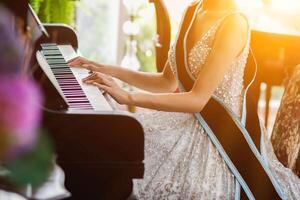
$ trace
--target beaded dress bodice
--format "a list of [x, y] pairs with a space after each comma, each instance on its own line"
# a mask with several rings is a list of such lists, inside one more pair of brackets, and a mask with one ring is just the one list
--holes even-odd
[[[248, 40], [247, 44], [243, 50], [233, 63], [231, 64], [230, 68], [217, 88], [214, 93], [214, 94], [225, 102], [236, 114], [241, 115], [242, 96], [243, 90], [243, 75], [249, 52], [250, 45]], [[211, 41], [213, 41], [216, 32], [221, 23], [223, 18], [219, 20], [211, 27], [208, 30], [198, 42], [193, 46], [188, 55], [188, 64], [187, 68], [188, 72], [193, 80], [196, 80], [200, 71], [205, 64], [207, 58], [211, 51], [212, 47]], [[173, 73], [177, 76], [176, 53], [174, 44], [169, 51], [169, 62]]]

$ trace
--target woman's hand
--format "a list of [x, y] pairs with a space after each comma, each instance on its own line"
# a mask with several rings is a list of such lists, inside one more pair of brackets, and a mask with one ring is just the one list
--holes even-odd
[[69, 66], [74, 67], [81, 67], [94, 72], [99, 71], [101, 67], [105, 67], [104, 66], [96, 63], [85, 58], [78, 56], [80, 57], [77, 57], [69, 61], [68, 62]]
[[120, 104], [122, 104], [131, 105], [132, 101], [131, 102], [131, 97], [130, 93], [124, 90], [120, 87], [119, 86], [112, 77], [98, 72], [92, 74], [83, 80], [84, 83], [94, 85], [108, 93], [108, 94]]

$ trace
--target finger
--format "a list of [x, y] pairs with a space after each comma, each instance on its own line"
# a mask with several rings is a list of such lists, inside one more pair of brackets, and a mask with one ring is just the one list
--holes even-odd
[[92, 84], [96, 83], [103, 85], [106, 85], [110, 87], [111, 87], [111, 86], [105, 83], [104, 82], [102, 78], [98, 77], [96, 79], [84, 81], [85, 85], [86, 84], [94, 85]]
[[101, 84], [105, 84], [102, 79], [98, 77], [99, 78], [97, 78], [90, 80], [84, 81], [85, 84], [93, 84], [95, 82]]
[[67, 64], [71, 67], [81, 67], [81, 61], [74, 61], [70, 63]]
[[91, 85], [96, 81], [90, 80], [92, 81], [87, 80], [89, 81], [84, 81], [85, 84]]
[[93, 80], [97, 77], [97, 74], [95, 73], [93, 73], [87, 77], [81, 80], [84, 82], [88, 81]]
[[82, 67], [88, 70], [95, 71], [96, 71], [96, 66], [91, 64], [83, 64]]
[[68, 61], [68, 63], [72, 62], [78, 59], [80, 59], [80, 56], [76, 56], [78, 57], [73, 58]]
[[88, 69], [92, 68], [91, 67], [91, 65], [87, 64], [83, 64], [82, 67]]
[[99, 78], [101, 78], [103, 83], [104, 84], [111, 87], [113, 85], [114, 81], [111, 77], [101, 73], [97, 73]]
[[103, 90], [108, 93], [110, 93], [111, 88], [109, 86], [101, 84], [94, 82], [93, 85]]
[[76, 65], [80, 63], [81, 62], [81, 58], [79, 57], [72, 59], [68, 61], [68, 64], [71, 65]]

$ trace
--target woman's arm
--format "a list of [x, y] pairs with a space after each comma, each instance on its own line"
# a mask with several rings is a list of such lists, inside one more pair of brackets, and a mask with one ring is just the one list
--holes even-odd
[[178, 86], [177, 81], [175, 77], [172, 72], [168, 62], [167, 62], [163, 72], [161, 73], [151, 73], [135, 71], [120, 67], [116, 66], [102, 65], [86, 59], [81, 57], [79, 57], [70, 61], [69, 64], [71, 66], [81, 66], [89, 70], [102, 73], [116, 78], [121, 80], [131, 85], [146, 91], [157, 93], [170, 93], [176, 90]]
[[98, 86], [106, 91], [121, 104], [126, 104], [164, 111], [181, 112], [188, 112], [192, 113], [201, 111], [207, 103], [215, 90], [224, 77], [232, 63], [241, 52], [243, 48], [244, 48], [248, 38], [248, 24], [244, 17], [238, 15], [234, 15], [227, 18], [221, 26], [216, 35], [212, 50], [205, 63], [191, 91], [177, 94], [158, 94], [136, 93], [129, 93], [122, 90], [114, 83], [113, 79], [102, 74], [94, 75], [99, 77], [98, 81], [86, 80], [87, 82]]
[[175, 91], [178, 87], [177, 81], [175, 77], [172, 72], [168, 62], [167, 62], [163, 72], [159, 73], [154, 73], [135, 71], [120, 67], [110, 67], [106, 68], [107, 70], [105, 74], [106, 74], [110, 75], [138, 88], [151, 92], [158, 93], [171, 93]]

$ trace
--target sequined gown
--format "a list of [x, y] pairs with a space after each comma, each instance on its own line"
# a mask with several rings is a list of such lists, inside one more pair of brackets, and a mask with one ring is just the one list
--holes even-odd
[[[136, 114], [136, 118], [142, 123], [145, 131], [145, 169], [144, 180], [134, 180], [134, 196], [139, 199], [234, 199], [234, 193], [235, 183], [234, 178], [230, 171], [203, 129], [198, 123], [192, 114], [154, 111], [143, 111]], [[238, 116], [241, 116], [243, 87], [243, 78], [244, 70], [249, 51], [249, 41], [243, 51], [232, 64], [224, 78], [214, 93], [218, 97], [224, 101]], [[190, 51], [188, 55], [188, 70], [192, 77], [196, 78], [211, 50], [211, 46], [210, 41], [214, 36], [222, 20], [218, 20], [196, 44]], [[289, 171], [282, 167], [272, 155], [272, 150], [267, 142], [267, 153], [271, 158], [271, 165], [275, 170], [282, 183], [289, 182], [289, 187], [285, 189], [290, 195], [291, 199], [299, 199], [300, 184], [293, 184], [296, 178]], [[177, 75], [175, 56], [175, 51], [174, 46], [170, 49], [168, 60], [174, 74]], [[293, 181], [286, 180], [292, 178]], [[290, 186], [294, 187], [291, 191]]]

